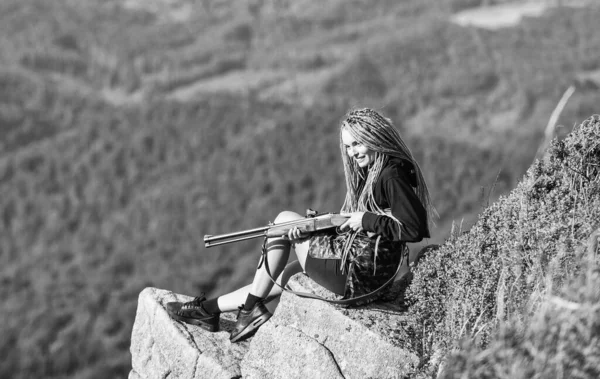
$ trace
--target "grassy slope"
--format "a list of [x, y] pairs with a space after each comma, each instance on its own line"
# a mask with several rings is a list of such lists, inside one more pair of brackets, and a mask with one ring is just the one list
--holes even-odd
[[596, 115], [585, 122], [563, 141], [554, 143], [545, 159], [534, 164], [516, 188], [484, 211], [473, 228], [464, 234], [456, 233], [439, 250], [423, 259], [417, 268], [408, 298], [414, 303], [412, 309], [423, 327], [423, 363], [425, 370], [434, 376], [447, 354], [452, 353], [446, 365], [445, 377], [514, 377], [551, 376], [596, 378], [600, 373], [597, 342], [600, 335], [597, 320], [598, 280], [597, 241], [600, 222], [600, 116]]
[[[3, 1], [1, 6], [0, 79], [0, 268], [2, 311], [8, 321], [2, 325], [0, 376], [91, 377], [124, 376], [129, 368], [129, 340], [138, 292], [147, 285], [188, 293], [231, 289], [247, 281], [255, 264], [256, 243], [244, 243], [206, 251], [201, 236], [259, 226], [285, 208], [302, 212], [308, 206], [322, 210], [338, 210], [343, 192], [337, 140], [337, 122], [349, 106], [361, 104], [381, 108], [396, 121], [424, 168], [440, 215], [437, 242], [442, 240], [452, 219], [473, 219], [483, 204], [514, 186], [531, 161], [549, 113], [564, 90], [579, 72], [597, 69], [600, 41], [593, 27], [598, 11], [557, 10], [541, 20], [530, 20], [515, 29], [492, 33], [457, 27], [446, 22], [449, 8], [434, 1], [331, 2], [327, 8], [310, 1], [285, 3], [181, 2], [190, 12], [153, 12], [144, 7], [123, 8], [120, 1]], [[599, 94], [581, 90], [572, 99], [559, 122], [568, 128], [593, 112]]]

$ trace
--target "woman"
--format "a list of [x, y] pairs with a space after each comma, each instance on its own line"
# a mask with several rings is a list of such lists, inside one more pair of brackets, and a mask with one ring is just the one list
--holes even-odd
[[[173, 302], [166, 306], [172, 318], [199, 326], [210, 331], [218, 330], [220, 313], [239, 309], [236, 324], [230, 338], [232, 342], [238, 342], [252, 335], [272, 315], [264, 304], [280, 295], [283, 287], [292, 275], [303, 271], [314, 280], [328, 288], [342, 281], [340, 296], [344, 299], [365, 299], [362, 303], [374, 300], [382, 294], [381, 287], [390, 283], [403, 259], [408, 260], [407, 242], [417, 242], [429, 237], [428, 223], [434, 211], [430, 204], [430, 197], [419, 166], [390, 120], [371, 109], [352, 110], [345, 116], [340, 129], [340, 142], [347, 189], [346, 199], [340, 212], [349, 218], [339, 229], [307, 235], [296, 228], [289, 231], [287, 238], [270, 238], [265, 241], [262, 257], [252, 284], [231, 293], [207, 300], [202, 296], [186, 303]], [[297, 213], [286, 211], [279, 214], [274, 222], [279, 223], [304, 218]], [[299, 260], [285, 266], [292, 247]], [[338, 264], [328, 268], [319, 263], [334, 258]], [[272, 277], [277, 279], [277, 286], [273, 285]]]

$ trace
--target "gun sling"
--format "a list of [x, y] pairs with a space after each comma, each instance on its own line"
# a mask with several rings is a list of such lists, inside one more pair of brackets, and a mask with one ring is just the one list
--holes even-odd
[[[319, 259], [308, 256], [305, 267], [305, 273], [312, 271], [309, 277], [328, 290], [338, 295], [344, 295], [346, 280], [348, 273], [342, 273], [341, 266], [342, 259]], [[316, 299], [339, 305], [350, 306], [362, 300], [369, 300], [373, 298], [388, 286], [393, 283], [401, 268], [405, 257], [403, 253], [395, 273], [385, 283], [375, 290], [370, 293], [348, 299], [332, 300], [311, 293], [294, 291], [282, 286], [273, 278], [269, 268], [268, 261], [266, 254], [266, 238], [263, 246], [261, 263], [265, 263], [265, 269], [272, 282], [283, 290], [301, 297]]]

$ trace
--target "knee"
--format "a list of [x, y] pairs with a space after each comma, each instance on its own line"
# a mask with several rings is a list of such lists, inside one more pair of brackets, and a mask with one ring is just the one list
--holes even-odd
[[284, 211], [280, 213], [279, 213], [274, 222], [275, 223], [280, 223], [284, 222], [291, 221], [303, 218], [302, 216], [294, 212], [290, 211]]

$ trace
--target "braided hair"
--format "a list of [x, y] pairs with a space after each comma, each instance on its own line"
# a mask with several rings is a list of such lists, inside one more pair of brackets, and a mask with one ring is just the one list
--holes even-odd
[[[390, 120], [371, 109], [370, 108], [352, 110], [346, 114], [340, 128], [340, 145], [347, 188], [346, 196], [341, 212], [369, 211], [379, 214], [385, 214], [383, 210], [375, 203], [373, 192], [374, 186], [388, 160], [392, 157], [399, 158], [409, 163], [415, 169], [411, 173], [411, 185], [417, 196], [427, 211], [428, 225], [432, 220], [433, 216], [437, 214], [431, 203], [429, 192], [419, 166], [411, 152]], [[374, 161], [368, 168], [361, 168], [347, 153], [341, 137], [341, 130], [347, 130], [355, 140], [376, 153]]]

